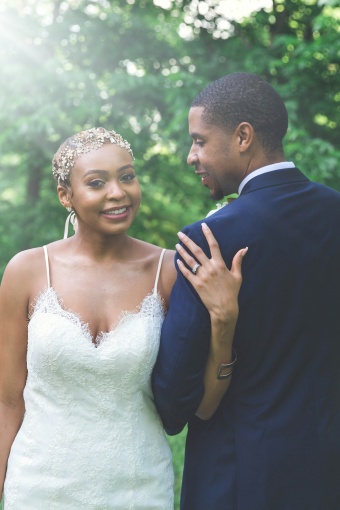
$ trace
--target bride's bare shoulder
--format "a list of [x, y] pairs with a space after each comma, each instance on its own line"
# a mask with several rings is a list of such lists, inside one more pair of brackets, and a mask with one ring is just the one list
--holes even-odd
[[44, 261], [44, 254], [42, 246], [37, 248], [28, 249], [18, 253], [10, 260], [4, 272], [1, 287], [5, 290], [9, 287], [17, 293], [29, 296], [35, 292], [35, 288], [41, 286], [41, 282], [46, 280], [46, 273]]
[[[171, 291], [176, 278], [176, 271], [174, 263], [174, 259], [175, 251], [166, 249], [164, 255], [160, 273], [159, 278], [159, 290], [167, 306], [169, 300]], [[146, 260], [154, 267], [158, 264], [163, 248], [149, 243], [146, 243], [142, 241], [138, 241], [139, 248], [144, 255]]]
[[19, 272], [21, 276], [26, 272], [32, 272], [37, 265], [43, 260], [43, 247], [38, 247], [36, 248], [28, 249], [20, 252], [15, 255], [9, 262], [6, 268], [6, 271], [18, 273]]
[[[147, 261], [151, 262], [158, 261], [164, 248], [147, 242], [136, 239], [133, 239], [134, 243], [134, 251], [137, 258], [143, 258]], [[173, 265], [173, 258], [175, 252], [172, 250], [165, 249], [165, 252], [163, 260], [163, 266], [168, 266]]]

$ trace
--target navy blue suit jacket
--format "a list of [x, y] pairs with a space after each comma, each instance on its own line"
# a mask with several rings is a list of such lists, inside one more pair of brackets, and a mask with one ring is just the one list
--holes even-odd
[[[243, 283], [239, 297], [240, 311], [234, 342], [238, 356], [230, 387], [214, 416], [209, 420], [203, 421], [194, 416], [203, 394], [203, 374], [210, 341], [210, 324], [209, 315], [196, 293], [180, 272], [171, 295], [170, 307], [163, 326], [159, 356], [154, 370], [153, 385], [156, 404], [166, 430], [170, 434], [178, 434], [188, 421], [188, 432], [181, 504], [182, 510], [340, 510], [340, 194], [324, 186], [311, 182], [297, 169], [284, 169], [256, 176], [246, 184], [239, 198], [205, 220], [216, 236], [228, 268], [237, 249], [248, 246], [249, 250], [243, 262]], [[199, 222], [183, 230], [208, 253], [208, 248]]]

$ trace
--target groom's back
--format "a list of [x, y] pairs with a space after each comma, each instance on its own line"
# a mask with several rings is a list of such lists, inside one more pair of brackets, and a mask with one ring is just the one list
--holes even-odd
[[[244, 246], [250, 246], [243, 265], [243, 283], [240, 295], [240, 313], [234, 343], [239, 356], [230, 387], [214, 417], [207, 423], [195, 418], [190, 422], [183, 495], [183, 509], [206, 509], [209, 500], [212, 509], [225, 508], [245, 510], [338, 510], [340, 506], [340, 488], [337, 475], [340, 469], [340, 368], [340, 235], [340, 196], [337, 192], [305, 180], [292, 182], [288, 179], [266, 186], [268, 176], [253, 179], [240, 198], [207, 220], [215, 235], [228, 264], [236, 250]], [[201, 483], [206, 476], [209, 484]]]

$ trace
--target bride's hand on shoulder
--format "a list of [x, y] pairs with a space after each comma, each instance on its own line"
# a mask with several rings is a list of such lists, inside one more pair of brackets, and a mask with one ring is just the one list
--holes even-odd
[[[217, 242], [209, 227], [204, 223], [202, 223], [202, 229], [210, 249], [211, 258], [208, 258], [200, 247], [181, 231], [178, 235], [184, 246], [177, 244], [176, 248], [180, 256], [190, 269], [188, 269], [182, 261], [178, 259], [178, 263], [179, 269], [192, 285], [200, 297], [210, 314], [212, 320], [224, 321], [236, 321], [238, 316], [238, 296], [242, 281], [242, 274], [241, 270], [243, 258], [249, 248], [240, 249], [234, 256], [230, 270], [227, 267], [223, 259]], [[187, 248], [193, 255], [192, 257], [185, 248]]]

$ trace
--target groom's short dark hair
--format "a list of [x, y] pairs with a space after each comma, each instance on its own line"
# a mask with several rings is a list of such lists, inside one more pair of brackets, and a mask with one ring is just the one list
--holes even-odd
[[257, 136], [265, 152], [274, 152], [282, 149], [282, 140], [288, 129], [288, 117], [286, 108], [282, 99], [270, 84], [257, 75], [249, 73], [233, 73], [225, 76], [211, 83], [197, 95], [192, 103], [191, 107], [204, 107], [203, 119], [207, 124], [218, 125], [229, 132], [234, 130], [240, 123], [247, 122], [252, 125]]

